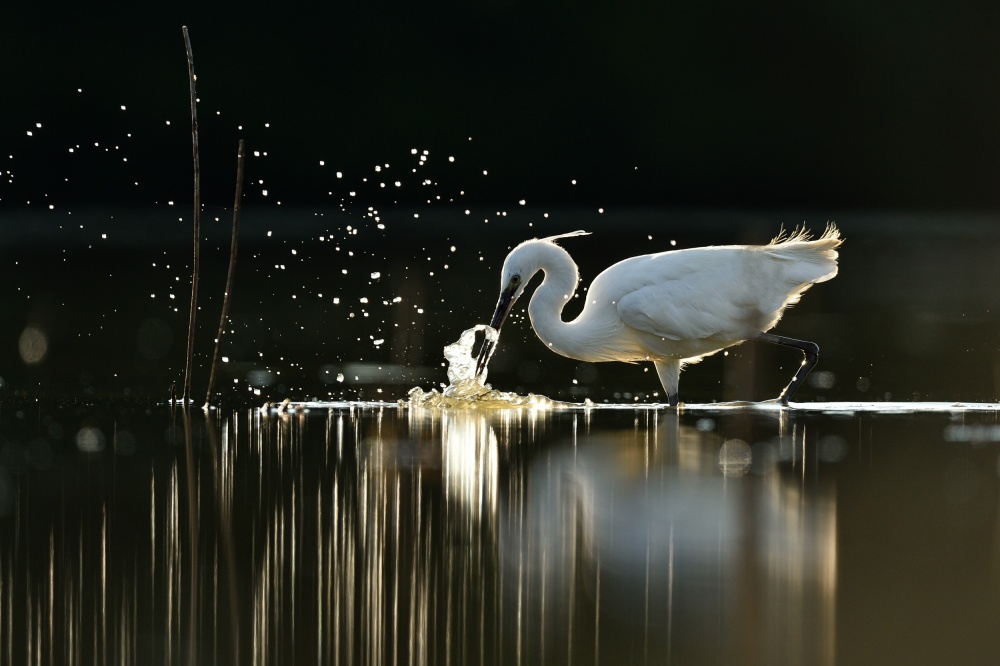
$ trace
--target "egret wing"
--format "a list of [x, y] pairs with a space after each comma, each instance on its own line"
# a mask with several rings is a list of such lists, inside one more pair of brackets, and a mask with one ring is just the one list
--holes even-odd
[[626, 325], [641, 331], [671, 340], [695, 340], [711, 338], [732, 339], [744, 336], [760, 314], [755, 298], [748, 294], [747, 285], [740, 280], [740, 257], [724, 248], [700, 251], [682, 251], [636, 258], [642, 260], [629, 267], [629, 273], [635, 276], [630, 287], [619, 295], [616, 304], [619, 317]]
[[633, 328], [670, 340], [694, 340], [721, 337], [738, 337], [746, 328], [746, 309], [733, 307], [729, 304], [709, 299], [703, 294], [691, 291], [681, 282], [669, 282], [645, 287], [624, 296], [618, 304], [618, 315], [624, 323]]

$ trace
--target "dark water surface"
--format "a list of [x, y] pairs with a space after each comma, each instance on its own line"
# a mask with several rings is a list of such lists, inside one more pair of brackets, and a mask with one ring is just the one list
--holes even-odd
[[190, 414], [165, 408], [0, 406], [0, 664], [281, 664], [300, 663], [425, 664], [994, 663], [1000, 658], [1000, 456], [998, 411], [874, 409], [840, 411], [702, 407], [681, 411], [632, 407], [558, 410], [425, 410], [386, 405], [338, 405], [289, 414], [255, 409]]

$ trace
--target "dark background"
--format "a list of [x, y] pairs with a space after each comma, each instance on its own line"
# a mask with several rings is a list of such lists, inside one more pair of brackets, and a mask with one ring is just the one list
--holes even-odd
[[[825, 379], [802, 388], [801, 399], [994, 400], [1000, 393], [1000, 299], [994, 286], [1000, 234], [995, 210], [1000, 202], [1000, 7], [990, 3], [653, 3], [493, 3], [430, 5], [364, 3], [303, 8], [289, 3], [190, 8], [182, 4], [11, 7], [0, 8], [0, 280], [0, 391], [50, 395], [163, 396], [182, 379], [191, 270], [191, 142], [187, 71], [181, 25], [190, 27], [198, 80], [205, 253], [195, 354], [197, 395], [203, 395], [223, 291], [238, 139], [246, 139], [248, 152], [241, 247], [219, 390], [258, 402], [265, 398], [399, 399], [412, 385], [433, 386], [445, 380], [440, 349], [492, 313], [503, 256], [523, 239], [587, 228], [595, 235], [566, 242], [586, 283], [610, 263], [632, 255], [716, 243], [756, 243], [803, 222], [815, 230], [834, 219], [846, 235], [839, 278], [815, 288], [783, 320], [776, 332], [819, 342]], [[659, 385], [650, 369], [613, 363], [590, 367], [547, 353], [516, 316], [490, 369], [496, 387], [578, 400], [655, 400]], [[681, 396], [690, 401], [772, 398], [799, 361], [766, 345], [744, 345], [684, 373]], [[42, 362], [26, 365], [20, 344], [28, 328], [45, 335], [49, 348]]]
[[[328, 195], [334, 169], [350, 173], [396, 159], [414, 147], [449, 153], [489, 170], [489, 177], [462, 184], [468, 196], [486, 202], [566, 203], [728, 207], [994, 208], [1000, 201], [1000, 39], [1000, 6], [987, 2], [870, 2], [806, 3], [802, 2], [627, 2], [325, 3], [320, 7], [290, 3], [256, 3], [190, 8], [181, 3], [77, 3], [70, 6], [8, 2], [0, 12], [0, 54], [5, 102], [0, 106], [3, 152], [12, 153], [22, 189], [70, 168], [60, 133], [89, 132], [96, 140], [117, 141], [120, 131], [133, 131], [132, 170], [144, 187], [130, 192], [136, 204], [184, 196], [190, 178], [186, 152], [187, 86], [181, 24], [190, 26], [199, 78], [207, 198], [228, 201], [236, 135], [245, 135], [253, 149], [269, 151], [266, 175], [273, 191], [302, 204]], [[125, 200], [130, 191], [112, 191], [106, 168], [82, 169], [77, 154], [72, 181], [51, 184], [46, 193], [75, 201]], [[32, 146], [53, 140], [53, 151], [17, 151], [36, 122], [45, 123]], [[27, 193], [6, 191], [0, 205], [18, 204]], [[421, 198], [416, 192], [394, 192], [391, 199]]]

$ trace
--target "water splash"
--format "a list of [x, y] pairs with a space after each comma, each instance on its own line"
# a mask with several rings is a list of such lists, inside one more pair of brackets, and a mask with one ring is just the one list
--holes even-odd
[[427, 408], [505, 408], [516, 407], [551, 408], [560, 404], [544, 396], [530, 394], [523, 396], [516, 393], [494, 390], [489, 384], [485, 384], [487, 373], [485, 369], [480, 377], [476, 376], [477, 357], [472, 354], [477, 332], [482, 331], [486, 337], [484, 344], [491, 344], [490, 356], [495, 350], [499, 332], [487, 325], [478, 325], [464, 331], [457, 341], [444, 347], [444, 355], [448, 365], [447, 375], [450, 384], [441, 391], [434, 389], [427, 391], [415, 386], [408, 394], [409, 406]]

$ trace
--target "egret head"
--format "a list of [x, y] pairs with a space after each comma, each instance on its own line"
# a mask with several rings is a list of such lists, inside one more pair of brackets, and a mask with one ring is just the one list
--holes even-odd
[[[518, 252], [525, 244], [521, 244], [509, 254], [506, 261], [502, 272], [501, 291], [490, 326], [499, 333], [500, 329], [515, 303], [521, 295], [530, 279], [538, 269], [537, 265], [529, 268], [517, 256]], [[482, 346], [477, 362], [476, 371], [476, 378], [481, 377], [491, 356], [496, 343], [492, 340], [487, 339]]]
[[[490, 325], [498, 333], [517, 300], [522, 294], [533, 276], [540, 270], [546, 267], [546, 258], [556, 239], [588, 234], [589, 232], [578, 231], [545, 238], [526, 241], [515, 247], [508, 255], [503, 265], [501, 281], [501, 292]], [[496, 343], [488, 339], [483, 345], [477, 361], [476, 376], [480, 377], [485, 369]]]

